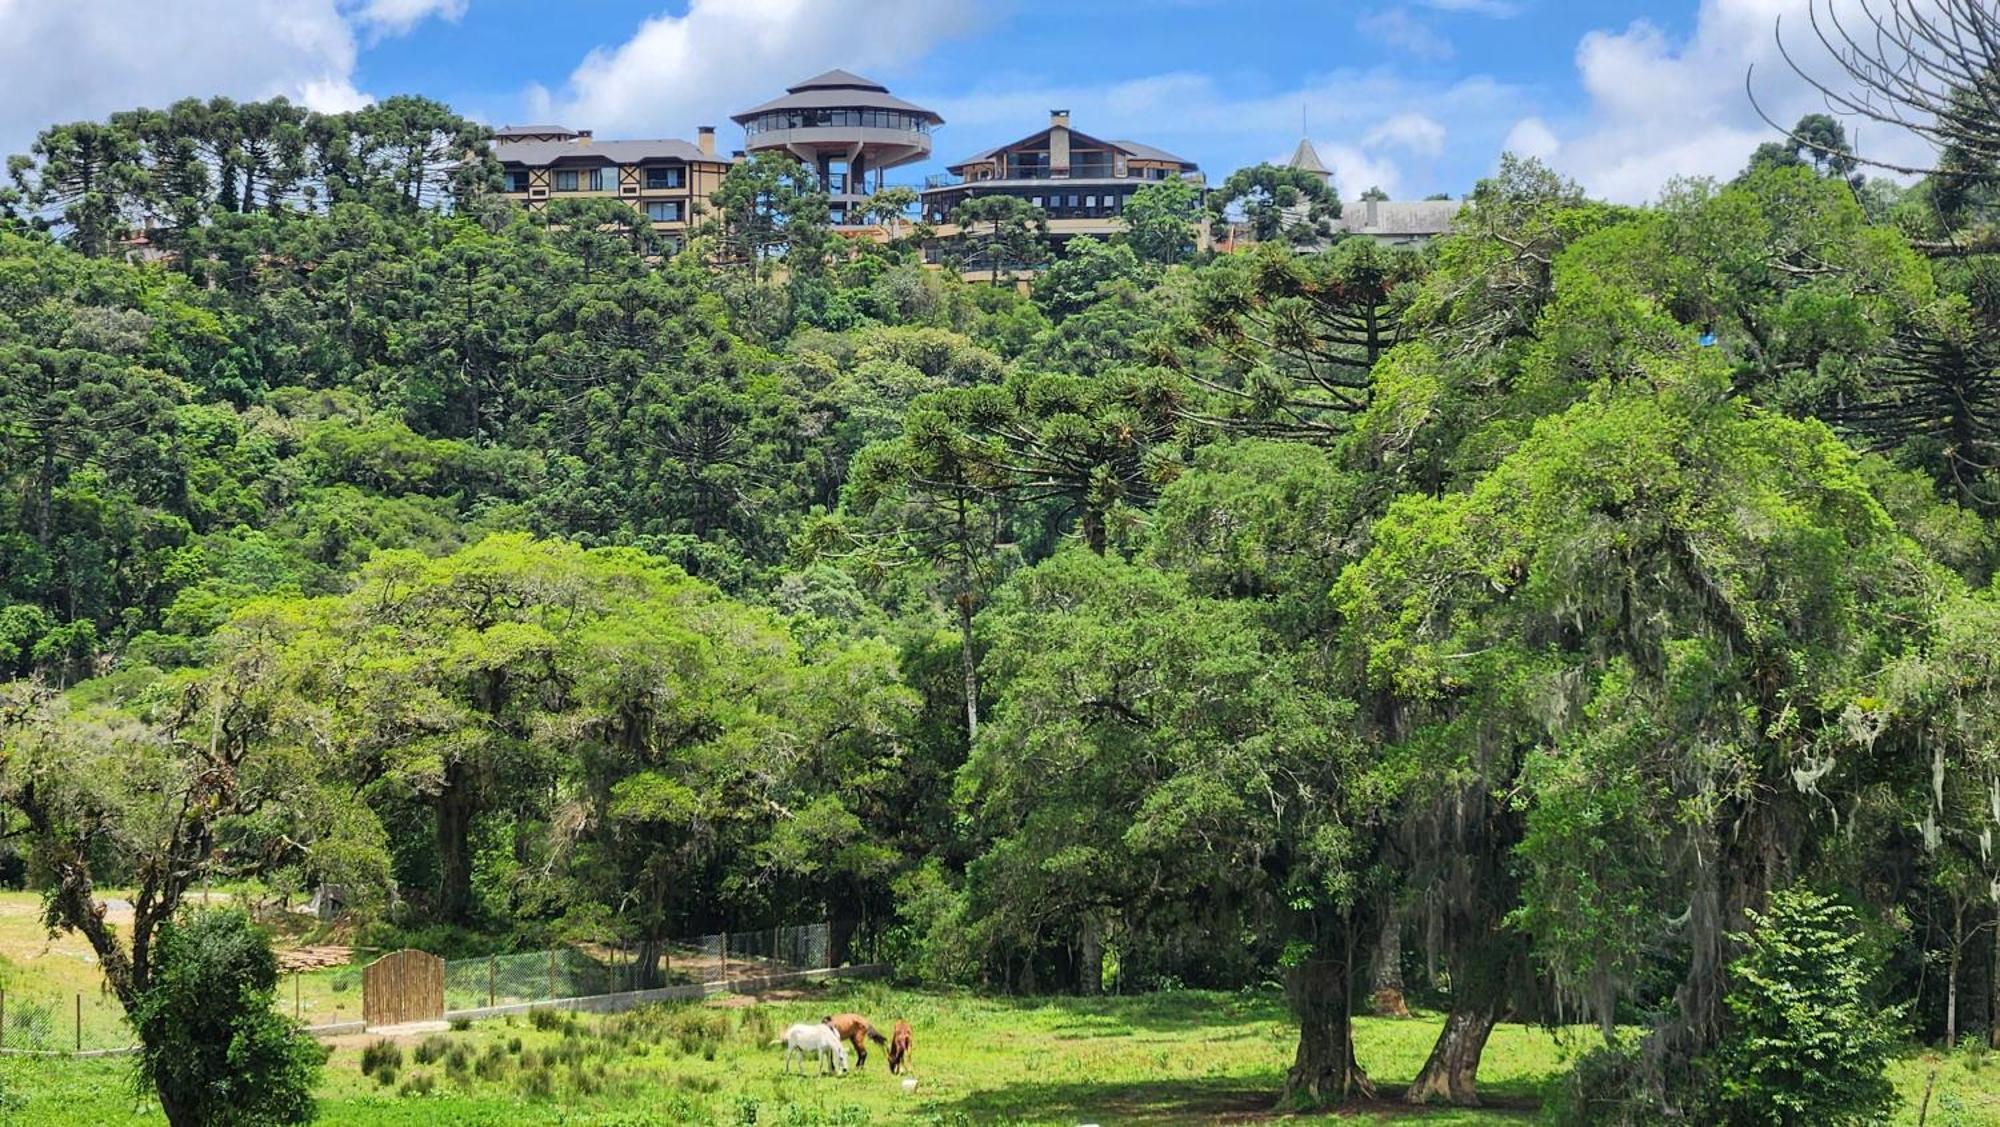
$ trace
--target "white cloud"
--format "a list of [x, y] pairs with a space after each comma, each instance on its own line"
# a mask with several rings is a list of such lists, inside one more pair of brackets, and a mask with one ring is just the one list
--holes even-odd
[[239, 98], [287, 97], [328, 101], [350, 100], [357, 47], [353, 31], [333, 0], [177, 0], [169, 16], [155, 0], [74, 0], [68, 3], [0, 2], [0, 73], [7, 76], [7, 93], [0, 101], [0, 153], [24, 151], [38, 130], [55, 122], [101, 117], [113, 111], [144, 105], [163, 105], [182, 97], [224, 94]]
[[1358, 31], [1387, 45], [1402, 50], [1419, 59], [1430, 61], [1441, 61], [1453, 57], [1456, 52], [1451, 42], [1403, 6], [1362, 13], [1355, 23]]
[[1369, 132], [1363, 139], [1363, 145], [1371, 148], [1399, 147], [1414, 153], [1436, 155], [1443, 151], [1446, 134], [1446, 128], [1430, 116], [1416, 112], [1403, 112], [1388, 118]]
[[364, 0], [354, 11], [355, 18], [379, 34], [398, 35], [408, 32], [418, 23], [431, 18], [454, 22], [463, 16], [468, 6], [468, 0]]
[[[1742, 168], [1755, 145], [1776, 135], [1758, 116], [1745, 92], [1745, 74], [1754, 66], [1757, 97], [1777, 120], [1788, 123], [1805, 113], [1825, 110], [1824, 102], [1784, 63], [1773, 36], [1776, 19], [1787, 16], [1788, 40], [1803, 60], [1822, 58], [1803, 26], [1806, 0], [1703, 0], [1691, 35], [1678, 40], [1647, 21], [1636, 21], [1620, 31], [1598, 30], [1585, 35], [1576, 49], [1576, 66], [1589, 106], [1573, 120], [1541, 124], [1543, 133], [1525, 132], [1521, 140], [1539, 142], [1553, 153], [1553, 163], [1594, 194], [1636, 203], [1653, 197], [1667, 180], [1678, 175], [1730, 177]], [[1874, 126], [1858, 129], [1849, 121], [1850, 137], [1860, 151], [1893, 159], [1922, 156], [1922, 145], [1909, 136]], [[1859, 15], [1857, 0], [1834, 0], [1842, 14]]]
[[1529, 117], [1519, 121], [1510, 129], [1503, 142], [1502, 151], [1543, 160], [1553, 160], [1560, 148], [1560, 141], [1551, 129], [1539, 118]]
[[692, 0], [685, 14], [651, 16], [620, 46], [592, 51], [575, 70], [561, 92], [528, 90], [529, 105], [600, 134], [685, 136], [697, 124], [709, 124], [780, 93], [787, 84], [837, 66], [882, 80], [887, 77], [870, 71], [903, 67], [921, 59], [935, 44], [980, 26], [983, 6], [967, 0]]
[[1372, 155], [1346, 143], [1333, 142], [1315, 145], [1324, 163], [1333, 170], [1335, 189], [1344, 200], [1355, 200], [1370, 187], [1379, 187], [1392, 198], [1398, 198], [1402, 185], [1402, 173], [1395, 161], [1378, 155]]

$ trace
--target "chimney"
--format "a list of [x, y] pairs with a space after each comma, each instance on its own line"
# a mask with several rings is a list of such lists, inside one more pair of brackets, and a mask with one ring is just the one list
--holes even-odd
[[1049, 148], [1049, 175], [1057, 177], [1069, 176], [1071, 162], [1070, 145], [1069, 112], [1065, 109], [1056, 109], [1050, 111]]
[[1068, 128], [1070, 115], [1068, 109], [1051, 109], [1050, 114], [1050, 128]]
[[1372, 197], [1366, 200], [1365, 214], [1367, 227], [1372, 229], [1378, 226], [1378, 200]]
[[715, 127], [711, 125], [698, 126], [697, 132], [698, 136], [697, 143], [700, 150], [705, 156], [713, 157], [715, 153]]

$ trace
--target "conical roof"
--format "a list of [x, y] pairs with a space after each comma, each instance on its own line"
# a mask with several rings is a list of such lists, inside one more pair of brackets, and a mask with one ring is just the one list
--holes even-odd
[[933, 125], [942, 124], [943, 118], [934, 112], [890, 95], [885, 86], [842, 69], [835, 69], [788, 87], [786, 95], [730, 116], [733, 120], [743, 125], [761, 114], [784, 110], [855, 109], [892, 110], [924, 118]]
[[1322, 162], [1309, 139], [1302, 137], [1292, 157], [1288, 163], [1288, 167], [1323, 177], [1331, 177], [1331, 171]]
[[788, 92], [793, 93], [814, 89], [861, 89], [886, 92], [887, 88], [881, 84], [843, 69], [836, 68], [787, 88]]

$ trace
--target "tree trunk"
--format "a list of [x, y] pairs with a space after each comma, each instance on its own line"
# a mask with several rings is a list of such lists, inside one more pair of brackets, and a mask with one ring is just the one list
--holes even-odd
[[1406, 1103], [1422, 1104], [1438, 1100], [1459, 1106], [1478, 1106], [1477, 1072], [1484, 1047], [1496, 1022], [1496, 1012], [1486, 1007], [1455, 1007], [1423, 1068], [1405, 1094]]
[[1410, 1016], [1405, 999], [1405, 985], [1402, 973], [1402, 935], [1403, 917], [1400, 909], [1392, 909], [1385, 914], [1383, 926], [1372, 956], [1370, 1009], [1376, 1016], [1406, 1018]]
[[1373, 1085], [1355, 1058], [1349, 1004], [1346, 962], [1315, 958], [1289, 969], [1287, 977], [1287, 996], [1291, 1009], [1300, 1022], [1300, 1036], [1294, 1062], [1288, 1074], [1280, 1106], [1310, 1106], [1341, 1102], [1357, 1097], [1373, 1098]]
[[970, 526], [966, 499], [960, 495], [956, 500], [957, 514], [956, 590], [954, 600], [959, 626], [961, 649], [960, 655], [969, 743], [977, 737], [979, 688], [973, 629], [974, 609]]
[[1103, 993], [1103, 946], [1099, 924], [1094, 916], [1087, 916], [1082, 923], [1078, 976], [1079, 992], [1085, 995], [1097, 995]]
[[1956, 1046], [1958, 1030], [1957, 1016], [1960, 972], [1963, 945], [1962, 906], [1955, 906], [1947, 972], [1945, 1044], [1947, 1048]]
[[462, 759], [454, 759], [446, 767], [442, 788], [436, 799], [436, 845], [439, 862], [438, 916], [447, 922], [462, 923], [469, 921], [471, 905], [471, 852], [470, 833], [475, 804], [470, 773]]
[[1104, 512], [1087, 503], [1083, 510], [1081, 523], [1085, 542], [1092, 552], [1100, 556], [1105, 555], [1107, 538]]
[[1989, 992], [1989, 1047], [2000, 1048], [2000, 919], [1996, 919], [1988, 980]]

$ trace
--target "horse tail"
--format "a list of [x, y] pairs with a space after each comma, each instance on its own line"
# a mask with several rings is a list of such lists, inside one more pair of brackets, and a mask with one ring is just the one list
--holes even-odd
[[866, 1036], [878, 1045], [888, 1045], [888, 1038], [875, 1027], [871, 1024], [865, 1027]]

